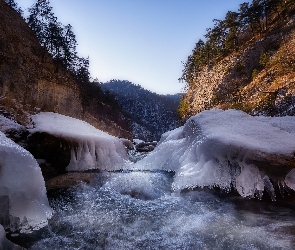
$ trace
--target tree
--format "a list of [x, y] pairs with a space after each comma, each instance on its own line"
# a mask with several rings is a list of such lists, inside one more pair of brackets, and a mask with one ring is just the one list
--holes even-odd
[[75, 72], [76, 80], [77, 80], [81, 83], [89, 83], [90, 81], [89, 64], [89, 58], [77, 57], [77, 61], [75, 65], [74, 74]]
[[177, 110], [177, 112], [181, 119], [184, 120], [188, 117], [189, 109], [189, 104], [184, 95], [183, 95], [180, 100], [180, 102], [179, 106]]
[[245, 3], [240, 4], [239, 13], [239, 20], [241, 32], [245, 31], [245, 27], [246, 29], [248, 25], [250, 25], [249, 8], [249, 3], [247, 2], [243, 2]]
[[5, 2], [15, 10], [21, 15], [23, 15], [23, 11], [19, 6], [18, 8], [18, 4], [13, 0], [4, 0]]
[[261, 25], [261, 20], [263, 19], [264, 15], [263, 11], [263, 7], [261, 4], [260, 0], [253, 0], [252, 4], [250, 5], [249, 12], [249, 16], [251, 28], [253, 36], [259, 32], [260, 32], [264, 29], [263, 28]]
[[184, 68], [182, 76], [179, 80], [191, 81], [192, 78], [194, 74], [200, 70], [202, 66], [204, 66], [207, 62], [206, 57], [205, 44], [203, 40], [199, 39], [200, 40], [196, 43], [191, 55], [188, 57], [187, 61], [183, 64], [184, 66]]
[[89, 74], [88, 69], [89, 63], [89, 59], [79, 58], [76, 51], [77, 43], [75, 35], [73, 31], [73, 27], [69, 24], [64, 26], [58, 21], [54, 14], [51, 6], [49, 0], [38, 0], [29, 10], [29, 16], [27, 20], [29, 27], [33, 30], [37, 37], [42, 47], [46, 49], [57, 63], [57, 71], [60, 64], [76, 75], [76, 74], [80, 75], [77, 78], [85, 80], [85, 79], [89, 79]]
[[49, 51], [50, 44], [49, 39], [49, 34], [50, 24], [54, 23], [57, 19], [54, 15], [52, 11], [49, 0], [37, 0], [37, 2], [30, 8], [29, 9], [29, 16], [27, 20], [27, 22], [29, 26], [35, 34], [39, 41], [41, 45]]
[[211, 59], [224, 54], [225, 50], [225, 41], [227, 36], [227, 32], [224, 20], [219, 20], [215, 19], [213, 20], [214, 24], [214, 27], [212, 28], [207, 29], [207, 33], [204, 37], [208, 39], [206, 43], [207, 47], [205, 46], [207, 50], [207, 58], [208, 64]]
[[[269, 16], [271, 13], [276, 13], [278, 15], [279, 19], [282, 19], [282, 14], [283, 10], [287, 7], [287, 1], [279, 0], [269, 0], [267, 1], [268, 3], [269, 8], [268, 13]], [[291, 1], [288, 2], [290, 3], [295, 0], [291, 0]], [[294, 2], [293, 3], [294, 5]]]
[[63, 60], [64, 54], [63, 50], [64, 48], [63, 28], [61, 24], [55, 19], [51, 21], [50, 21], [47, 28], [45, 30], [45, 46], [47, 50], [57, 62], [64, 64]]
[[206, 61], [205, 46], [205, 42], [201, 39], [197, 42], [193, 51], [193, 60], [194, 64], [199, 65], [195, 68], [198, 68], [204, 65], [205, 65]]
[[237, 49], [238, 45], [238, 32], [240, 25], [239, 18], [239, 14], [236, 12], [228, 11], [225, 18], [224, 23], [225, 21], [225, 26], [228, 30], [227, 35], [225, 42], [225, 47], [226, 51], [232, 51], [233, 49]]
[[69, 24], [65, 26], [63, 30], [63, 45], [62, 43], [63, 49], [63, 62], [67, 69], [73, 72], [75, 68], [75, 64], [77, 59], [77, 51], [76, 53], [77, 44], [76, 37], [70, 24]]

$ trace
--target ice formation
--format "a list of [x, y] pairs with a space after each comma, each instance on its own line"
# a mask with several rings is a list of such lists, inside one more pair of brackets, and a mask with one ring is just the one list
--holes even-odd
[[295, 190], [295, 168], [294, 168], [286, 175], [285, 179], [285, 183], [286, 185], [294, 190]]
[[45, 132], [56, 137], [60, 137], [72, 143], [71, 154], [71, 159], [67, 169], [69, 171], [80, 171], [92, 169], [97, 169], [113, 171], [121, 169], [125, 167], [127, 156], [127, 152], [124, 146], [128, 146], [125, 139], [120, 139], [95, 128], [86, 122], [73, 118], [55, 113], [47, 112], [43, 112], [32, 116], [32, 120], [34, 124], [34, 129], [31, 130], [32, 133], [41, 132]]
[[36, 161], [30, 153], [9, 139], [0, 131], [0, 221], [3, 226], [8, 228], [12, 231], [20, 230], [22, 232], [30, 232], [30, 231], [47, 225], [47, 219], [51, 217], [52, 211], [49, 206], [46, 194], [45, 183], [40, 168]]
[[0, 225], [0, 249], [7, 250], [21, 250], [25, 249], [21, 247], [16, 245], [9, 241], [6, 237], [5, 231], [2, 225]]
[[[278, 118], [264, 117], [253, 117], [241, 111], [235, 110], [230, 110], [224, 111], [217, 109], [213, 109], [201, 113], [190, 118], [184, 126], [163, 134], [160, 142], [154, 151], [150, 153], [147, 157], [136, 163], [134, 168], [144, 170], [167, 170], [176, 172], [173, 187], [176, 190], [198, 186], [202, 187], [207, 186], [209, 187], [218, 186], [223, 189], [229, 189], [233, 187], [244, 197], [261, 196], [264, 189], [271, 193], [274, 198], [274, 189], [267, 174], [256, 166], [254, 162], [268, 162], [268, 158], [275, 159], [292, 159], [294, 164], [295, 140], [295, 117], [282, 117]], [[292, 170], [287, 176], [285, 182], [291, 188], [295, 189], [295, 171]]]
[[13, 130], [19, 130], [24, 129], [24, 127], [12, 120], [5, 117], [1, 115], [0, 116], [0, 131], [4, 132], [5, 133], [6, 131]]

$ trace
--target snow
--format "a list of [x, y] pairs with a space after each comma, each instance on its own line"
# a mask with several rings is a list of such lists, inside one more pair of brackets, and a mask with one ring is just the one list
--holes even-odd
[[0, 218], [4, 227], [9, 227], [11, 231], [29, 232], [47, 225], [47, 219], [51, 217], [52, 211], [49, 206], [46, 194], [45, 183], [40, 168], [36, 161], [30, 153], [9, 139], [0, 131]]
[[0, 116], [0, 132], [1, 130], [4, 134], [6, 131], [13, 130], [20, 130], [24, 129], [24, 127], [12, 120], [5, 117], [1, 115]]
[[258, 116], [257, 119], [261, 121], [268, 122], [269, 122], [272, 126], [277, 127], [287, 132], [291, 133], [295, 133], [295, 125], [294, 116], [273, 117], [272, 117]]
[[21, 250], [25, 249], [21, 247], [16, 245], [9, 241], [6, 237], [5, 231], [2, 225], [0, 225], [0, 249], [7, 250]]
[[126, 164], [127, 156], [127, 152], [125, 147], [132, 143], [128, 144], [126, 139], [121, 140], [102, 131], [97, 129], [86, 122], [73, 118], [55, 113], [49, 112], [42, 112], [31, 117], [35, 127], [29, 131], [32, 133], [43, 132], [56, 136], [54, 137], [60, 137], [72, 143], [71, 152], [71, 160], [67, 168], [68, 171], [80, 171], [92, 169], [108, 170], [111, 171], [123, 169]]
[[[253, 117], [241, 111], [235, 110], [229, 110], [225, 111], [216, 109], [201, 112], [197, 115], [190, 118], [184, 126], [163, 134], [161, 140], [155, 150], [146, 157], [134, 165], [134, 169], [145, 170], [167, 170], [176, 172], [173, 184], [174, 190], [179, 190], [184, 188], [205, 187], [212, 187], [217, 186], [228, 191], [234, 186], [241, 196], [246, 197], [252, 197], [256, 196], [261, 197], [263, 190], [266, 189], [274, 197], [274, 190], [268, 176], [260, 170], [253, 162], [258, 161], [267, 161], [268, 157], [294, 159], [295, 145], [295, 117], [282, 117], [278, 118], [264, 117]], [[295, 169], [287, 179], [286, 184], [291, 188], [295, 189]]]

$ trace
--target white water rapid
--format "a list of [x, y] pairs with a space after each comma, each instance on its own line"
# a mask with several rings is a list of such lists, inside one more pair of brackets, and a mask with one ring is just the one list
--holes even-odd
[[125, 148], [129, 142], [109, 135], [79, 120], [52, 113], [41, 113], [32, 118], [35, 124], [32, 133], [47, 133], [67, 140], [72, 153], [71, 161], [66, 170], [71, 171], [90, 171], [95, 177], [90, 184], [81, 184], [68, 190], [48, 194], [49, 203], [54, 212], [46, 227], [10, 240], [31, 250], [56, 249], [97, 249], [123, 250], [130, 249], [231, 249], [235, 250], [264, 249], [295, 249], [295, 216], [294, 203], [282, 203], [277, 199], [278, 187], [291, 192], [294, 198], [295, 182], [294, 154], [295, 142], [294, 117], [273, 118], [253, 117], [237, 110], [210, 110], [201, 113], [189, 119], [184, 126], [163, 134], [156, 148], [143, 159], [134, 163], [129, 161]]
[[279, 206], [277, 202], [267, 202], [246, 199], [239, 196], [219, 195], [211, 190], [188, 190], [184, 192], [172, 192], [171, 187], [174, 174], [165, 172], [103, 172], [97, 174], [95, 181], [89, 185], [81, 185], [59, 194], [49, 200], [55, 212], [47, 228], [32, 234], [30, 243], [26, 239], [28, 249], [66, 249], [70, 250], [77, 249], [213, 249], [291, 249], [294, 244], [295, 212], [291, 209]]

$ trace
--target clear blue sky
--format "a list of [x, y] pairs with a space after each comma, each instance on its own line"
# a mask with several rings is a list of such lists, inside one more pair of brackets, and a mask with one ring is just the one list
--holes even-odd
[[[85, 57], [90, 56], [90, 71], [93, 78], [97, 78], [103, 82], [114, 79], [128, 80], [154, 92], [162, 94], [171, 94], [179, 92], [185, 86], [177, 81], [182, 73], [182, 63], [190, 54], [195, 44], [206, 32], [206, 28], [212, 27], [214, 19], [223, 19], [228, 10], [236, 11], [244, 0], [115, 0], [50, 0], [53, 11], [60, 21], [65, 25], [69, 23], [72, 25], [77, 38], [79, 55]], [[32, 0], [14, 0], [24, 9], [30, 7], [36, 1]]]

